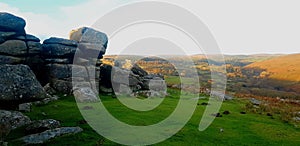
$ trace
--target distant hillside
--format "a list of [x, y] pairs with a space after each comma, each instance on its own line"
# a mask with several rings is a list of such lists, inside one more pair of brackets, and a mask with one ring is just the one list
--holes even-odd
[[246, 66], [245, 68], [248, 69], [259, 68], [265, 70], [267, 73], [269, 78], [276, 79], [276, 80], [295, 81], [299, 82], [300, 80], [300, 54], [291, 54], [293, 55], [288, 55], [277, 57], [267, 60], [259, 62], [256, 62]]

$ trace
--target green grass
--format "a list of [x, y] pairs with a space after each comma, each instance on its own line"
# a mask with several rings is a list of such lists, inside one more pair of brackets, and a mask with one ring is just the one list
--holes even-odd
[[[190, 121], [177, 134], [165, 141], [157, 144], [156, 145], [218, 145], [300, 145], [300, 130], [289, 124], [283, 122], [276, 118], [274, 119], [265, 115], [254, 114], [248, 113], [243, 115], [239, 113], [244, 109], [246, 101], [238, 99], [234, 100], [224, 102], [220, 112], [227, 110], [230, 111], [230, 115], [224, 115], [215, 119], [211, 126], [202, 132], [198, 131], [199, 124], [202, 114], [206, 107], [202, 105], [198, 105]], [[119, 145], [106, 139], [99, 135], [87, 124], [82, 123], [83, 118], [80, 113], [73, 97], [69, 96], [67, 97], [63, 97], [59, 100], [42, 106], [33, 107], [33, 112], [26, 114], [33, 120], [52, 118], [61, 121], [62, 126], [78, 126], [84, 129], [84, 131], [75, 135], [66, 136], [47, 142], [46, 145], [70, 145], [74, 146], [78, 145]], [[129, 109], [122, 105], [118, 100], [106, 95], [101, 95], [102, 101], [110, 113], [120, 120], [129, 124], [136, 125], [148, 125], [156, 123], [167, 117], [171, 113], [178, 103], [178, 91], [174, 90], [169, 90], [170, 95], [164, 99], [163, 103], [152, 111], [143, 112], [139, 112]], [[15, 139], [24, 135], [22, 127], [12, 132], [8, 137], [8, 141], [12, 141]], [[207, 100], [201, 99], [198, 103], [207, 102]], [[15, 145], [18, 143], [10, 142], [9, 145]], [[224, 128], [224, 132], [220, 132], [220, 128]], [[192, 95], [187, 95], [186, 96], [195, 97]]]

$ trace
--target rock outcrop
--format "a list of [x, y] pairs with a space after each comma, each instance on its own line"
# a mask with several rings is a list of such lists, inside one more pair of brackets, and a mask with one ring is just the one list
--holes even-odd
[[164, 80], [161, 76], [150, 74], [149, 74], [137, 65], [133, 65], [130, 69], [130, 70], [114, 66], [103, 64], [105, 65], [101, 65], [100, 74], [100, 83], [99, 87], [101, 92], [109, 92], [114, 93], [120, 95], [124, 95], [137, 96], [139, 95], [147, 97], [163, 97], [166, 95], [166, 91], [167, 87]]
[[[24, 27], [26, 24], [25, 20], [16, 16], [6, 13], [0, 13], [0, 64], [5, 66], [10, 65], [23, 64], [29, 66], [25, 72], [24, 66], [19, 69], [14, 69], [12, 74], [2, 74], [3, 78], [1, 80], [3, 84], [0, 83], [2, 96], [0, 100], [23, 100], [40, 99], [44, 98], [44, 91], [34, 78], [28, 75], [30, 68], [41, 85], [45, 85], [45, 89], [51, 94], [61, 93], [66, 94], [71, 94], [75, 93], [79, 96], [78, 101], [97, 101], [97, 97], [98, 92], [105, 92], [121, 94], [125, 93], [130, 94], [136, 93], [141, 90], [151, 93], [165, 93], [165, 86], [163, 78], [156, 76], [150, 75], [137, 65], [132, 65], [130, 69], [126, 69], [114, 66], [103, 65], [100, 60], [106, 52], [108, 41], [108, 37], [103, 33], [91, 28], [83, 27], [72, 31], [70, 35], [70, 39], [52, 37], [43, 41], [42, 45], [39, 39], [32, 35], [26, 34]], [[11, 83], [6, 78], [12, 78], [20, 83]], [[0, 67], [0, 71], [4, 72], [8, 71], [7, 69]], [[20, 108], [23, 110], [28, 110], [23, 104]], [[28, 78], [22, 78], [19, 76], [28, 76]], [[30, 87], [25, 89], [25, 86]], [[9, 84], [4, 83], [9, 82]]]

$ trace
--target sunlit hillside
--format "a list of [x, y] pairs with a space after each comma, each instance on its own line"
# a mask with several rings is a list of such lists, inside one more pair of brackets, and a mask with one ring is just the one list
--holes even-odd
[[246, 68], [259, 68], [265, 70], [268, 75], [268, 77], [274, 79], [278, 80], [293, 81], [300, 81], [300, 54], [295, 54], [291, 55], [288, 55], [282, 56], [267, 60], [253, 63], [245, 67]]

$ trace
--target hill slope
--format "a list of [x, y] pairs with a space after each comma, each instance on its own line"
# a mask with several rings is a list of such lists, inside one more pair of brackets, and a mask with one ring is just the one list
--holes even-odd
[[294, 54], [290, 55], [287, 55], [278, 57], [263, 61], [259, 62], [256, 62], [246, 66], [245, 68], [249, 69], [252, 68], [259, 68], [264, 70], [269, 73], [269, 78], [276, 79], [276, 80], [295, 81], [299, 82], [300, 80], [300, 54]]

